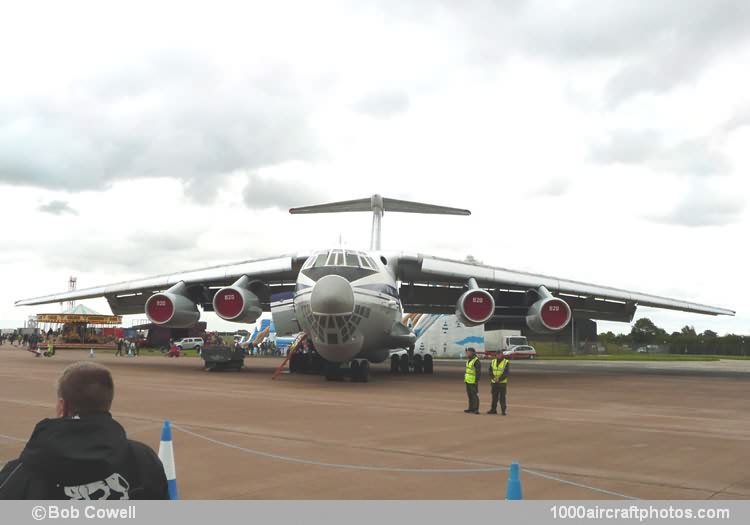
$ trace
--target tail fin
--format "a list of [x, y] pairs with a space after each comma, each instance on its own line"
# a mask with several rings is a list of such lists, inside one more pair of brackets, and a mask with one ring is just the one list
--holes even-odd
[[360, 199], [293, 208], [288, 211], [292, 214], [328, 213], [367, 211], [373, 211], [373, 219], [370, 249], [377, 250], [381, 249], [381, 222], [384, 211], [430, 214], [461, 215], [471, 215], [469, 210], [395, 199], [384, 198], [377, 194], [369, 198]]

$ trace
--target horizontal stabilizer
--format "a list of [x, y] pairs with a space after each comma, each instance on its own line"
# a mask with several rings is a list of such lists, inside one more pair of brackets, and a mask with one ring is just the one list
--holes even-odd
[[327, 213], [348, 212], [368, 211], [372, 211], [371, 198], [367, 198], [365, 199], [361, 199], [336, 202], [332, 203], [292, 208], [288, 211], [292, 214]]
[[429, 214], [472, 215], [469, 210], [409, 201], [385, 198], [375, 194], [372, 198], [367, 198], [316, 205], [293, 208], [288, 211], [292, 214], [352, 212], [381, 210], [385, 212], [399, 212]]
[[381, 222], [384, 212], [399, 212], [429, 214], [458, 215], [472, 215], [469, 210], [402, 200], [386, 198], [376, 194], [369, 198], [335, 202], [331, 203], [293, 208], [288, 211], [292, 214], [333, 213], [348, 212], [369, 211], [373, 212], [373, 222], [370, 248], [374, 250], [380, 250], [381, 244]]
[[471, 215], [470, 210], [442, 206], [409, 201], [399, 200], [387, 198], [383, 198], [384, 211], [403, 212], [409, 213], [432, 214], [461, 215]]

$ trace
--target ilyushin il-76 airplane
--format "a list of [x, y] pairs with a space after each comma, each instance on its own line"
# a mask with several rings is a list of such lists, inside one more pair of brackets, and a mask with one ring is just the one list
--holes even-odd
[[408, 359], [405, 367], [428, 373], [432, 371], [431, 355], [414, 356], [415, 332], [401, 321], [405, 313], [455, 313], [459, 321], [468, 326], [516, 320], [534, 332], [551, 333], [562, 331], [574, 318], [631, 322], [638, 305], [712, 315], [735, 315], [731, 310], [548, 276], [406, 252], [394, 252], [381, 250], [381, 224], [384, 212], [460, 215], [471, 215], [468, 210], [373, 196], [369, 198], [294, 208], [289, 210], [292, 214], [330, 213], [371, 211], [373, 215], [370, 250], [339, 248], [248, 261], [146, 278], [18, 301], [17, 306], [34, 305], [102, 297], [107, 299], [114, 315], [145, 314], [154, 325], [179, 328], [190, 327], [200, 319], [199, 305], [204, 311], [214, 311], [222, 320], [252, 324], [265, 312], [270, 311], [279, 337], [303, 332], [312, 342], [328, 379], [341, 376], [345, 370], [355, 381], [368, 381], [370, 364], [386, 361], [394, 348], [408, 350], [393, 359]]

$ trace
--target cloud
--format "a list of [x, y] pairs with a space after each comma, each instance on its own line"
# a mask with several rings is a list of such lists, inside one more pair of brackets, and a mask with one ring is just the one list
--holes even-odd
[[0, 183], [68, 191], [105, 190], [116, 180], [150, 177], [169, 177], [184, 181], [187, 194], [198, 201], [211, 201], [226, 175], [240, 170], [264, 168], [293, 160], [307, 160], [317, 157], [319, 148], [310, 123], [310, 103], [291, 71], [271, 65], [231, 75], [198, 54], [172, 52], [158, 54], [116, 71], [105, 71], [94, 78], [77, 77], [54, 93], [18, 95], [12, 103], [0, 104]]
[[566, 4], [564, 8], [536, 9], [530, 13], [529, 24], [537, 29], [530, 32], [536, 42], [526, 43], [542, 55], [568, 61], [595, 60], [615, 60], [620, 64], [607, 83], [605, 94], [609, 104], [618, 104], [640, 93], [663, 93], [677, 86], [695, 79], [718, 58], [729, 52], [735, 52], [740, 44], [750, 40], [747, 28], [750, 23], [750, 4], [742, 0], [718, 0], [711, 2], [699, 0], [665, 0], [658, 2], [622, 2], [614, 0], [595, 2], [574, 2]]
[[[476, 2], [470, 10], [462, 3], [442, 3], [440, 7], [412, 14], [413, 18], [431, 16], [434, 23], [451, 19], [468, 47], [467, 58], [480, 65], [497, 64], [517, 56], [538, 58], [554, 65], [579, 64], [605, 65], [610, 71], [603, 87], [603, 98], [613, 107], [643, 93], [661, 94], [693, 81], [718, 60], [750, 42], [750, 4], [744, 0], [662, 0], [657, 2], [609, 0], [592, 1], [582, 0], [554, 3], [538, 0], [524, 2]], [[409, 14], [400, 9], [397, 14]]]
[[746, 126], [750, 126], [750, 104], [736, 111], [724, 124], [721, 129], [725, 132], [729, 133]]
[[718, 191], [703, 184], [699, 184], [691, 188], [669, 213], [652, 215], [650, 219], [656, 222], [689, 227], [725, 226], [739, 222], [746, 206], [746, 202], [738, 194], [734, 194], [724, 191]]
[[70, 207], [66, 201], [54, 200], [39, 206], [38, 210], [45, 213], [49, 213], [55, 215], [61, 215], [65, 214], [78, 215], [78, 212], [74, 209]]
[[366, 96], [357, 101], [354, 105], [354, 109], [359, 112], [373, 117], [388, 118], [406, 112], [410, 105], [410, 101], [409, 97], [406, 93], [393, 91], [394, 92], [385, 92], [373, 93]]
[[561, 177], [557, 177], [544, 181], [544, 183], [538, 186], [529, 193], [529, 197], [561, 197], [568, 193], [572, 185], [572, 181]]
[[[55, 256], [41, 258], [44, 264], [53, 269], [67, 268], [78, 273], [98, 272], [120, 274], [137, 274], [154, 275], [190, 267], [190, 260], [203, 260], [208, 250], [204, 248], [201, 254], [197, 232], [182, 231], [162, 234], [155, 234], [148, 232], [139, 232], [126, 237], [115, 235], [108, 237], [97, 234], [79, 238], [73, 242], [68, 238], [57, 239], [53, 237], [45, 240], [45, 252]], [[18, 256], [36, 251], [37, 247], [33, 242], [25, 241], [9, 242], [8, 250]]]
[[248, 208], [260, 210], [273, 208], [284, 209], [302, 205], [320, 204], [331, 200], [326, 194], [308, 185], [295, 181], [277, 178], [277, 179], [261, 177], [256, 174], [249, 174], [247, 178], [247, 184], [243, 192], [243, 201]]
[[729, 161], [724, 154], [715, 147], [709, 137], [699, 137], [668, 144], [660, 133], [653, 130], [634, 131], [630, 130], [618, 130], [613, 132], [603, 141], [591, 147], [589, 158], [598, 164], [622, 164], [647, 166], [658, 172], [706, 176], [726, 174], [730, 169]]

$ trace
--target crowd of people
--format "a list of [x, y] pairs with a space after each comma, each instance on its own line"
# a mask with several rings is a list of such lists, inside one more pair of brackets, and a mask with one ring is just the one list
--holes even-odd
[[8, 343], [10, 345], [26, 346], [29, 344], [29, 340], [30, 336], [27, 334], [14, 334], [0, 334], [0, 345]]
[[140, 343], [137, 339], [133, 338], [128, 339], [124, 338], [118, 338], [116, 345], [116, 349], [115, 356], [139, 356], [140, 350]]
[[251, 344], [246, 347], [246, 354], [249, 356], [268, 356], [279, 357], [283, 355], [282, 350], [277, 347], [274, 342], [270, 341], [264, 341], [257, 345]]

